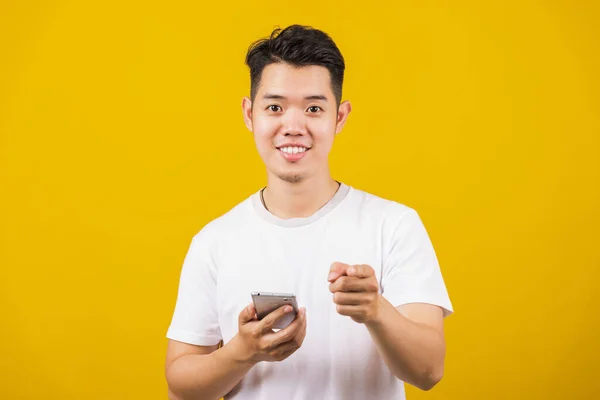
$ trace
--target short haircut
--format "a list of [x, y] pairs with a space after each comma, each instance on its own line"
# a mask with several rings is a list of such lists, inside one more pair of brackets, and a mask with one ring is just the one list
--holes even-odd
[[344, 58], [331, 37], [322, 31], [308, 26], [292, 25], [283, 30], [279, 28], [275, 29], [268, 38], [261, 39], [251, 44], [246, 55], [246, 63], [250, 69], [251, 85], [250, 98], [254, 101], [264, 68], [269, 64], [278, 63], [285, 63], [295, 67], [309, 66], [313, 65], [326, 67], [329, 72], [332, 88], [338, 107], [341, 101], [345, 64]]

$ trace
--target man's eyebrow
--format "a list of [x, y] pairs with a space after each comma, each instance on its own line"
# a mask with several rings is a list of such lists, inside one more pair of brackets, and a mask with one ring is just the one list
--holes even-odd
[[[284, 100], [288, 99], [284, 96], [275, 94], [265, 93], [262, 98], [265, 99], [269, 99]], [[322, 95], [309, 95], [311, 96], [307, 96], [303, 99], [308, 100], [321, 100], [327, 102], [327, 100], [326, 96]]]
[[305, 99], [308, 100], [321, 100], [327, 102], [327, 100], [326, 96], [322, 95], [312, 95], [310, 96], [306, 96]]
[[265, 94], [264, 94], [262, 98], [265, 99], [282, 99], [280, 100], [286, 99], [285, 97], [280, 95], [275, 94], [271, 94], [267, 93]]

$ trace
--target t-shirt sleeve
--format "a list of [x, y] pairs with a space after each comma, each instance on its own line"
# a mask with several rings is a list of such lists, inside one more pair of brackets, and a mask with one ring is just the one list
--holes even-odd
[[216, 306], [217, 271], [211, 253], [210, 243], [204, 230], [194, 236], [190, 245], [181, 270], [177, 298], [174, 312], [170, 326], [167, 332], [167, 338], [178, 341], [196, 345], [209, 346], [218, 344], [222, 339]]
[[411, 208], [407, 208], [398, 222], [389, 227], [390, 231], [388, 246], [389, 251], [384, 261], [381, 282], [383, 296], [396, 307], [410, 303], [426, 303], [439, 306], [443, 309], [445, 317], [451, 314], [453, 310], [433, 246], [425, 228], [417, 212]]

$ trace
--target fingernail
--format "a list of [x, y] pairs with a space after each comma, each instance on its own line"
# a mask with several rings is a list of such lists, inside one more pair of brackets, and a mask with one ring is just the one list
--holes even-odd
[[330, 280], [334, 278], [335, 276], [335, 272], [330, 272], [330, 274], [329, 274], [327, 279]]
[[355, 273], [356, 271], [357, 270], [353, 267], [351, 267], [347, 270], [348, 274], [350, 274], [351, 275]]
[[294, 309], [290, 306], [286, 306], [284, 309], [284, 312], [287, 313], [291, 312]]

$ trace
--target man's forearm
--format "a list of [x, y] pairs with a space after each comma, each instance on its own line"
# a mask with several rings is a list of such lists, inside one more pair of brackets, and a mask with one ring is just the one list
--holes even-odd
[[400, 379], [423, 390], [429, 390], [442, 379], [445, 353], [445, 342], [443, 336], [432, 327], [416, 323], [403, 316], [395, 307], [384, 298], [381, 298], [381, 306], [379, 316], [376, 321], [372, 321], [365, 324], [375, 343], [378, 351], [394, 375]]
[[252, 367], [254, 363], [238, 358], [235, 339], [211, 354], [201, 355], [185, 355], [175, 360], [166, 371], [170, 400], [186, 400], [190, 399], [197, 400], [216, 400], [221, 398], [231, 391], [241, 380]]

